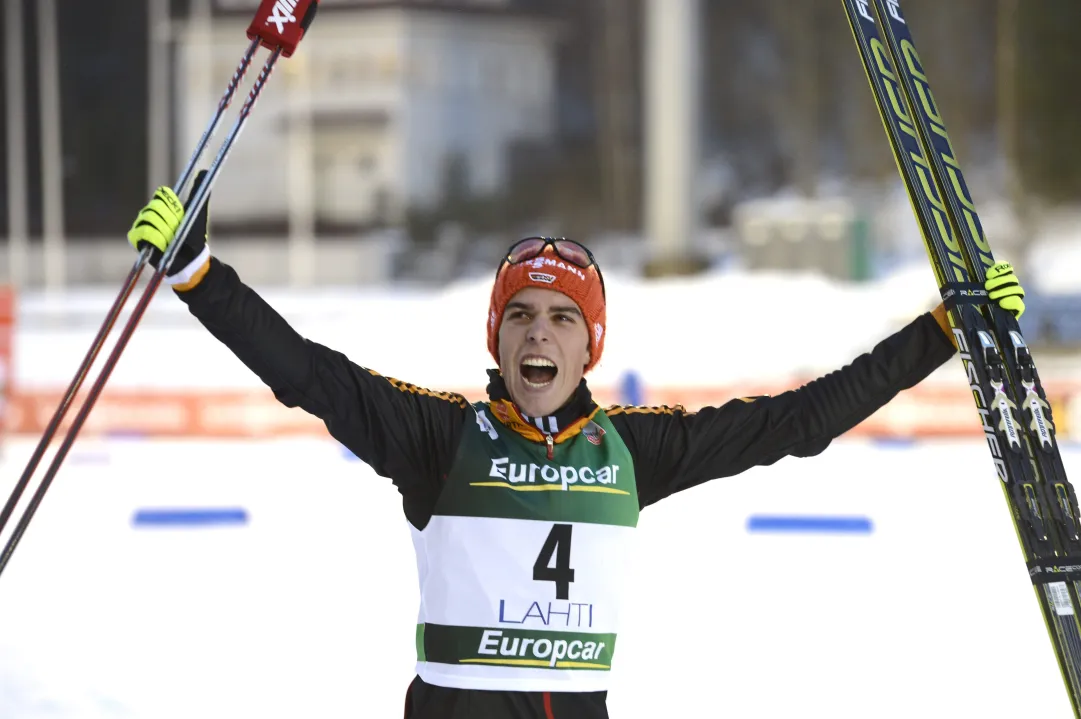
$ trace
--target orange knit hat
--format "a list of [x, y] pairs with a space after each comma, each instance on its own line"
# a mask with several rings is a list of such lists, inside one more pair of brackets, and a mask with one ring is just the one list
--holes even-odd
[[603, 352], [606, 328], [606, 304], [602, 280], [596, 265], [584, 268], [563, 259], [555, 251], [552, 245], [548, 243], [539, 255], [516, 264], [505, 263], [499, 270], [492, 289], [488, 323], [488, 349], [498, 365], [499, 361], [498, 336], [506, 306], [517, 293], [529, 287], [558, 291], [574, 301], [584, 317], [589, 335], [590, 363], [584, 368], [586, 373], [597, 364]]

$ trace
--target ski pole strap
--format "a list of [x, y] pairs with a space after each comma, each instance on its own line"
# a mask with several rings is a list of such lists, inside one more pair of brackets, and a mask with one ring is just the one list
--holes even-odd
[[963, 305], [983, 305], [988, 303], [988, 292], [980, 283], [947, 283], [940, 288], [940, 294], [947, 309]]
[[1027, 563], [1032, 584], [1039, 585], [1057, 582], [1081, 580], [1081, 564], [1076, 560], [1064, 558], [1059, 560], [1051, 559], [1035, 559]]

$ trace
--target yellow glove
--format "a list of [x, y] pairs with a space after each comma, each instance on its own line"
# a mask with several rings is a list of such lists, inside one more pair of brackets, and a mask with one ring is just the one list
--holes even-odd
[[[140, 252], [146, 244], [152, 247], [151, 264], [160, 269], [160, 261], [173, 240], [186, 212], [185, 206], [171, 188], [161, 187], [156, 190], [149, 203], [140, 211], [127, 235], [129, 243]], [[180, 291], [194, 287], [206, 272], [210, 255], [208, 245], [208, 201], [192, 226], [182, 247], [178, 251], [164, 279], [165, 283]], [[207, 174], [203, 171], [196, 176], [191, 193], [193, 197]]]
[[164, 255], [183, 219], [185, 212], [183, 204], [172, 189], [168, 187], [159, 187], [148, 204], [140, 211], [128, 233], [128, 241], [140, 252], [145, 244], [149, 244]]
[[1025, 293], [1016, 276], [1012, 265], [1007, 262], [999, 262], [987, 271], [985, 285], [990, 300], [998, 304], [1001, 308], [1010, 312], [1018, 319], [1022, 316], [1025, 310], [1025, 305], [1024, 301]]

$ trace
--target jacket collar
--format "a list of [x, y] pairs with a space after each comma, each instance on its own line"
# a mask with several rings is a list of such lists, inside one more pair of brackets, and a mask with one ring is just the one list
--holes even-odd
[[532, 441], [546, 442], [551, 436], [556, 444], [577, 434], [592, 418], [599, 408], [593, 399], [584, 378], [568, 402], [553, 414], [545, 417], [534, 417], [523, 415], [511, 398], [501, 374], [496, 368], [488, 370], [489, 382], [487, 389], [493, 413], [502, 423]]

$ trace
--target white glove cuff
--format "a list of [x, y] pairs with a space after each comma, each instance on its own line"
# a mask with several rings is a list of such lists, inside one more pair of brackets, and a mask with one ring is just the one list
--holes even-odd
[[171, 275], [167, 275], [163, 280], [166, 285], [172, 286], [189, 283], [192, 279], [197, 271], [209, 260], [210, 256], [209, 245], [205, 244], [197, 257], [176, 273]]

